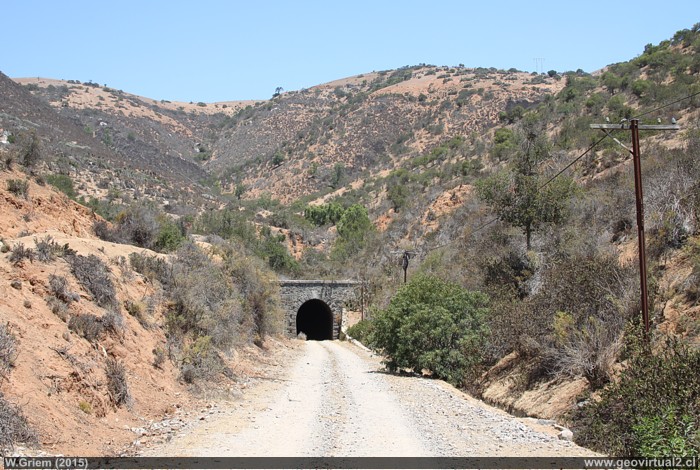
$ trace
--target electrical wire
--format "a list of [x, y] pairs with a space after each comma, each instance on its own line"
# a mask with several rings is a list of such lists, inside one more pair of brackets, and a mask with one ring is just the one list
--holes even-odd
[[[587, 148], [583, 153], [573, 160], [551, 177], [544, 183], [537, 188], [538, 192], [546, 187], [584, 157], [604, 140], [608, 136], [606, 135], [599, 139]], [[476, 233], [490, 225], [499, 219], [499, 217], [495, 217], [495, 218], [487, 222], [482, 224], [472, 231], [471, 230], [470, 236]]]
[[696, 96], [700, 95], [700, 91], [699, 91], [692, 94], [676, 100], [658, 107], [644, 113], [638, 115], [631, 119], [637, 119], [644, 116], [654, 113], [665, 108], [669, 107], [682, 101], [688, 99], [690, 99]]
[[541, 190], [548, 185], [572, 166], [579, 161], [598, 145], [609, 136], [606, 134], [590, 146], [580, 155], [578, 157], [568, 164], [548, 180], [537, 188], [539, 192]]
[[[611, 134], [607, 133], [590, 146], [580, 155], [564, 167], [551, 177], [544, 183], [537, 188], [537, 191], [540, 191], [546, 187], [584, 157]], [[636, 116], [631, 119], [636, 119], [651, 114], [687, 99], [700, 95], [700, 91], [668, 103]], [[470, 236], [475, 234], [499, 220], [499, 217], [495, 217], [478, 226], [470, 232]], [[432, 248], [425, 251], [430, 252], [449, 245], [457, 241], [456, 239]]]

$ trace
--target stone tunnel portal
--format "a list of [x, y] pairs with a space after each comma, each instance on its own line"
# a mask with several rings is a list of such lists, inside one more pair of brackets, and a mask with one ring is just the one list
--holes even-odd
[[296, 317], [297, 335], [303, 332], [306, 336], [307, 340], [333, 340], [333, 314], [330, 308], [324, 301], [317, 299], [312, 299], [303, 303], [299, 309]]

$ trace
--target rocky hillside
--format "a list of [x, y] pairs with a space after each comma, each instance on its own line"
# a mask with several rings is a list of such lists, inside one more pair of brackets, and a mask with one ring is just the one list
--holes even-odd
[[[39, 136], [45, 162], [48, 172], [70, 176], [74, 181], [79, 196], [103, 198], [111, 191], [113, 197], [129, 201], [143, 197], [165, 203], [169, 201], [178, 201], [193, 207], [201, 207], [206, 201], [201, 197], [211, 191], [201, 186], [210, 184], [208, 175], [192, 157], [205, 148], [202, 143], [208, 122], [206, 113], [184, 113], [184, 105], [176, 107], [173, 103], [157, 103], [89, 82], [66, 81], [43, 79], [19, 79], [15, 82], [0, 74], [0, 92], [4, 101], [0, 107], [0, 126], [17, 146], [33, 131]], [[231, 103], [231, 109], [235, 109], [236, 103]]]
[[[668, 333], [694, 344], [699, 336], [697, 281], [700, 275], [698, 248], [700, 116], [700, 29], [696, 26], [656, 45], [647, 45], [638, 57], [591, 74], [581, 71], [543, 74], [423, 65], [361, 75], [307, 89], [280, 93], [263, 103], [160, 103], [97, 84], [36, 79], [10, 80], [0, 75], [0, 125], [6, 133], [3, 168], [28, 158], [27, 176], [5, 170], [5, 204], [12, 216], [0, 227], [9, 243], [30, 245], [48, 229], [91, 239], [93, 213], [30, 181], [60, 177], [65, 192], [110, 219], [115, 225], [99, 225], [102, 237], [116, 243], [126, 241], [167, 251], [186, 245], [187, 235], [204, 234], [224, 267], [210, 265], [199, 256], [181, 260], [180, 273], [196, 272], [182, 280], [197, 290], [221, 296], [206, 303], [218, 315], [229, 298], [248, 299], [224, 280], [219, 290], [205, 289], [199, 276], [213, 270], [227, 280], [242, 269], [236, 262], [260, 257], [280, 275], [299, 277], [351, 277], [366, 280], [366, 299], [378, 313], [387, 307], [406, 277], [432, 275], [491, 297], [485, 328], [489, 331], [469, 372], [475, 392], [520, 412], [552, 417], [574, 409], [580, 393], [609, 389], [617, 383], [623, 346], [639, 316], [635, 258], [635, 205], [627, 130], [606, 137], [589, 124], [640, 119], [643, 124], [677, 121], [682, 132], [644, 132], [642, 140], [653, 330], [659, 349]], [[7, 259], [5, 270], [15, 302], [29, 301], [25, 313], [48, 309], [40, 299], [50, 287], [50, 274], [69, 278], [67, 261], [59, 259], [56, 268]], [[178, 324], [177, 317], [169, 325], [195, 328], [192, 344], [203, 349], [201, 337], [216, 337], [216, 322]], [[125, 276], [106, 243], [95, 255], [109, 265], [113, 277]], [[41, 317], [60, 344], [66, 327]], [[129, 285], [116, 292], [120, 302], [134, 301]], [[259, 312], [259, 305], [235, 305], [242, 312]], [[142, 296], [152, 296], [148, 282], [142, 279]], [[179, 307], [204, 305], [185, 297]], [[128, 331], [146, 334], [129, 318]], [[72, 283], [67, 292], [89, 295]], [[73, 353], [55, 345], [61, 359]], [[109, 357], [119, 357], [119, 349], [104, 349]], [[25, 299], [30, 284], [39, 294]], [[137, 353], [144, 365], [149, 348]]]
[[262, 106], [245, 108], [224, 123], [211, 160], [206, 166], [227, 177], [223, 180], [231, 185], [241, 181], [249, 190], [249, 198], [268, 193], [286, 203], [313, 194], [364, 180], [386, 169], [396, 168], [400, 162], [422, 155], [454, 136], [484, 136], [499, 120], [499, 113], [521, 106], [527, 108], [541, 101], [546, 95], [556, 93], [564, 84], [560, 78], [545, 78], [515, 71], [507, 72], [490, 69], [466, 69], [462, 67], [417, 66], [359, 76], [300, 91], [284, 93]]
[[[180, 429], [214, 397], [229, 399], [238, 397], [261, 361], [269, 362], [271, 358], [267, 350], [252, 346], [244, 336], [226, 356], [226, 377], [215, 372], [208, 379], [205, 391], [199, 379], [183, 379], [182, 358], [183, 351], [193, 357], [186, 339], [181, 343], [173, 342], [173, 332], [167, 328], [168, 295], [157, 281], [135, 270], [135, 258], [167, 261], [168, 257], [136, 246], [102, 241], [94, 235], [93, 226], [101, 218], [55, 189], [30, 179], [21, 170], [0, 170], [0, 371], [0, 448], [10, 450], [16, 441], [50, 454], [87, 455], [116, 455], [133, 445], [137, 450], [142, 443], [162, 440]], [[286, 346], [268, 338], [276, 345], [283, 350]], [[0, 148], [0, 158], [7, 154]]]
[[[244, 197], [251, 198], [266, 194], [287, 203], [328, 188], [336, 188], [393, 166], [396, 162], [425, 153], [452, 135], [482, 135], [498, 121], [499, 113], [517, 106], [529, 107], [563, 87], [561, 78], [542, 77], [515, 71], [506, 72], [493, 69], [468, 69], [457, 67], [418, 66], [349, 78], [305, 90], [287, 92], [261, 103], [243, 102], [204, 104], [157, 102], [93, 83], [30, 78], [16, 80], [29, 92], [41, 100], [43, 109], [54, 108], [60, 116], [70, 117], [77, 126], [71, 130], [84, 138], [97, 139], [122, 160], [122, 165], [146, 172], [154, 177], [168, 178], [184, 188], [203, 181], [220, 179], [224, 190], [233, 191], [237, 182], [249, 189]], [[30, 97], [23, 94], [23, 103], [8, 109], [33, 108]]]
[[[20, 172], [1, 172], [0, 177], [0, 196], [4, 204], [0, 221], [3, 247], [0, 259], [0, 322], [4, 327], [3, 346], [13, 343], [12, 366], [8, 381], [3, 384], [3, 411], [7, 412], [5, 399], [20, 405], [42, 448], [71, 454], [92, 453], [112, 453], [134, 438], [131, 428], [143, 427], [145, 419], [159, 418], [166, 412], [173, 412], [185, 389], [176, 382], [177, 371], [169, 362], [154, 368], [154, 350], [165, 347], [165, 337], [160, 329], [151, 329], [147, 323], [157, 318], [159, 310], [147, 314], [142, 321], [131, 315], [123, 316], [119, 310], [107, 310], [99, 305], [94, 294], [72, 274], [69, 253], [94, 260], [106, 269], [118, 304], [140, 304], [154, 294], [153, 288], [142, 276], [126, 268], [129, 254], [140, 250], [135, 247], [101, 242], [92, 233], [94, 214], [52, 189], [29, 182], [25, 197], [7, 190], [7, 181], [25, 179]], [[131, 408], [123, 407], [109, 385], [109, 359], [125, 369]], [[21, 257], [19, 245], [30, 251]], [[3, 447], [9, 437], [3, 433]]]

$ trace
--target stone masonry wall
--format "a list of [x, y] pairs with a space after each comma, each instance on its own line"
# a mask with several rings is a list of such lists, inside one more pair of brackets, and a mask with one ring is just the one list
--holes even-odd
[[288, 280], [280, 281], [280, 293], [283, 309], [285, 313], [285, 325], [288, 336], [292, 337], [296, 336], [296, 319], [299, 308], [307, 301], [313, 299], [321, 300], [330, 308], [333, 315], [333, 339], [338, 339], [343, 311], [349, 305], [357, 303], [361, 298], [361, 283], [357, 281]]

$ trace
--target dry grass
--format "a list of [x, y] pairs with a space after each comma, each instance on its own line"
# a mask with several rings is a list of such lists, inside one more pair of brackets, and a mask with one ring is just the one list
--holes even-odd
[[114, 358], [108, 358], [106, 362], [105, 369], [107, 380], [108, 391], [113, 402], [117, 407], [124, 405], [128, 407], [131, 406], [132, 398], [128, 388], [126, 373], [126, 370], [122, 362]]
[[0, 392], [0, 450], [11, 449], [18, 443], [24, 443], [30, 445], [37, 445], [39, 442], [37, 434], [30, 426], [20, 407], [11, 403]]
[[116, 305], [116, 293], [114, 285], [111, 280], [109, 268], [95, 255], [84, 256], [78, 255], [68, 257], [72, 272], [80, 283], [84, 287], [92, 294], [96, 303], [102, 307], [107, 307]]
[[0, 325], [0, 381], [6, 377], [13, 366], [17, 356], [16, 338], [12, 332], [9, 325], [5, 324], [6, 325]]

